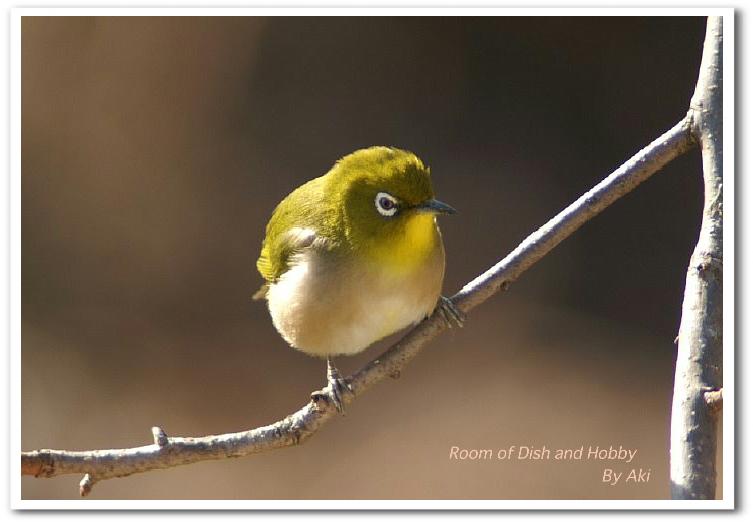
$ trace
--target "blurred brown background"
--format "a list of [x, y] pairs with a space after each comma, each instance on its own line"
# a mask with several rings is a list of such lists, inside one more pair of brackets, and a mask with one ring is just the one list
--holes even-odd
[[[45, 447], [81, 449], [136, 446], [151, 443], [150, 426], [161, 425], [170, 435], [201, 435], [241, 430], [269, 423], [297, 409], [324, 380], [324, 362], [291, 350], [275, 332], [263, 305], [249, 298], [261, 282], [254, 266], [267, 219], [276, 203], [294, 187], [325, 172], [338, 157], [363, 146], [385, 144], [413, 150], [431, 166], [437, 194], [462, 212], [441, 222], [449, 259], [445, 293], [450, 295], [517, 245], [520, 240], [684, 115], [696, 79], [705, 29], [701, 18], [33, 18], [22, 20], [23, 119], [22, 446], [27, 450]], [[675, 348], [685, 270], [697, 233], [702, 202], [699, 153], [694, 152], [673, 163], [565, 242], [503, 294], [473, 312], [465, 329], [448, 333], [426, 348], [399, 380], [376, 387], [304, 446], [237, 460], [210, 462], [98, 483], [93, 498], [260, 498], [654, 499], [668, 497], [668, 437]], [[587, 462], [453, 462], [448, 459], [450, 446], [499, 449], [514, 445], [561, 447], [624, 445], [639, 451], [630, 465]], [[79, 476], [50, 479], [23, 478], [23, 498], [75, 498]], [[652, 470], [649, 483], [609, 487], [601, 483], [603, 468]], [[339, 360], [341, 369], [349, 374], [386, 346], [384, 342], [357, 357]]]

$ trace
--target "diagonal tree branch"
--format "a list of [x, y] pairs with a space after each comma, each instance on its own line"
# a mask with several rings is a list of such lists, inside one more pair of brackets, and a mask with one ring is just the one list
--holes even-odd
[[723, 269], [722, 245], [723, 241], [722, 154], [723, 133], [722, 120], [722, 57], [722, 17], [709, 17], [698, 82], [690, 104], [691, 132], [701, 146], [705, 195], [702, 223], [698, 242], [691, 257], [687, 273], [678, 343], [678, 351], [672, 409], [670, 463], [671, 493], [673, 499], [714, 499], [716, 490], [716, 469], [717, 429], [721, 404], [722, 371]]
[[[299, 444], [315, 434], [323, 424], [337, 416], [335, 408], [325, 400], [313, 399], [299, 410], [273, 424], [242, 432], [200, 437], [168, 437], [161, 428], [153, 427], [154, 444], [133, 448], [86, 451], [44, 450], [23, 452], [21, 456], [22, 474], [45, 477], [74, 473], [86, 474], [80, 484], [80, 495], [86, 496], [97, 481], [206, 460], [239, 457]], [[467, 312], [499, 291], [504, 290], [524, 272], [582, 225], [622, 196], [631, 191], [670, 161], [696, 145], [690, 132], [691, 119], [686, 117], [627, 161], [620, 167], [527, 238], [505, 258], [462, 288], [452, 299], [460, 310]], [[448, 326], [436, 313], [410, 331], [398, 342], [351, 377], [352, 395], [346, 394], [343, 398], [347, 405], [374, 385], [389, 376], [396, 377], [427, 343]]]

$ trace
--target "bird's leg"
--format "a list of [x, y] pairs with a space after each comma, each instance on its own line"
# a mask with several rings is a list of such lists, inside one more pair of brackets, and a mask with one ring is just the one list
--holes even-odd
[[[327, 378], [328, 384], [327, 397], [334, 405], [338, 412], [344, 414], [344, 410], [342, 400], [344, 393], [353, 393], [349, 383], [341, 375], [339, 371], [335, 366], [330, 356], [327, 356]], [[311, 397], [315, 400], [319, 399], [323, 394], [320, 392], [314, 392]]]
[[451, 328], [456, 325], [462, 328], [466, 317], [465, 313], [458, 309], [450, 299], [441, 295], [437, 304], [437, 308], [447, 325]]
[[327, 356], [327, 378], [335, 406], [340, 413], [344, 413], [342, 402], [343, 393], [352, 393], [350, 385], [341, 375], [339, 371], [335, 366], [331, 358]]

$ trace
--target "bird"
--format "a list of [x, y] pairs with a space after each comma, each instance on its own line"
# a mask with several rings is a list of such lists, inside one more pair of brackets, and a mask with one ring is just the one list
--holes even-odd
[[357, 354], [381, 339], [425, 319], [438, 308], [444, 321], [462, 326], [464, 315], [441, 293], [445, 271], [445, 249], [436, 216], [457, 213], [453, 207], [434, 198], [430, 170], [414, 153], [394, 147], [375, 146], [355, 151], [339, 159], [327, 173], [296, 188], [277, 205], [268, 222], [256, 266], [264, 282], [253, 298], [265, 299], [275, 328], [290, 346], [309, 355], [326, 359], [328, 386], [311, 396], [315, 399], [326, 398], [343, 414], [343, 395], [353, 392], [349, 382], [342, 377], [333, 360], [337, 356]]

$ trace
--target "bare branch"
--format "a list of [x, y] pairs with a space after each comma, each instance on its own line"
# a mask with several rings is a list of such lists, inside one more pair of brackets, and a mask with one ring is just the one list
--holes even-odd
[[[299, 444], [309, 438], [325, 423], [337, 415], [334, 407], [327, 401], [313, 399], [298, 411], [273, 424], [242, 432], [200, 437], [168, 437], [161, 428], [152, 428], [154, 444], [133, 448], [87, 451], [41, 450], [22, 453], [22, 474], [47, 477], [71, 473], [87, 474], [80, 484], [80, 495], [87, 495], [96, 481], [206, 460], [238, 457]], [[505, 258], [465, 286], [451, 299], [462, 311], [467, 312], [507, 286], [583, 224], [659, 170], [668, 162], [690, 149], [694, 144], [689, 131], [690, 120], [685, 118], [631, 158], [615, 171], [527, 238]], [[345, 394], [343, 401], [347, 404], [386, 377], [398, 375], [425, 345], [448, 326], [436, 312], [433, 316], [416, 326], [394, 345], [350, 378], [353, 394]]]
[[[722, 155], [723, 130], [722, 123], [722, 42], [722, 17], [709, 17], [698, 82], [691, 101], [690, 116], [692, 123], [691, 132], [702, 148], [705, 195], [702, 223], [698, 242], [691, 257], [686, 279], [679, 338], [672, 411], [670, 464], [672, 497], [676, 499], [714, 499], [716, 487], [716, 462], [718, 411], [721, 406], [722, 368], [722, 315], [723, 273], [722, 240], [723, 236]], [[714, 400], [716, 392], [719, 400]]]

